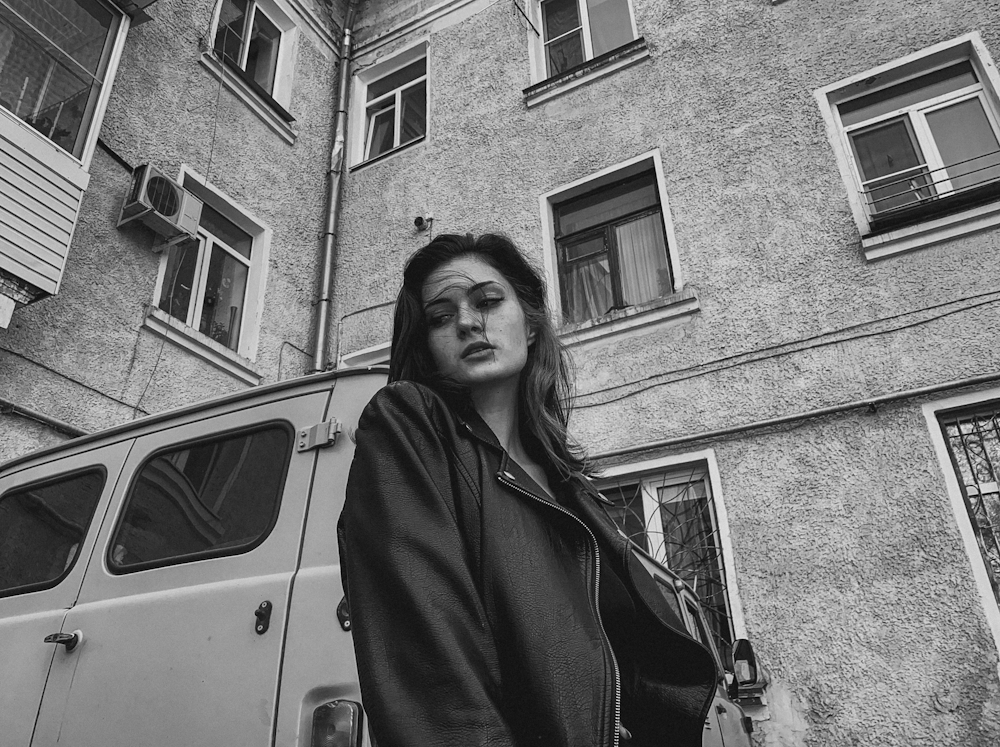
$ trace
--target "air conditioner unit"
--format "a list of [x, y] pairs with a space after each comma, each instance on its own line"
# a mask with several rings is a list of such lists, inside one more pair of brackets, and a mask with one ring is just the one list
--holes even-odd
[[195, 238], [200, 220], [203, 202], [157, 169], [149, 165], [143, 165], [134, 170], [131, 186], [123, 203], [118, 227], [138, 219], [165, 239], [167, 244], [174, 244], [186, 238]]

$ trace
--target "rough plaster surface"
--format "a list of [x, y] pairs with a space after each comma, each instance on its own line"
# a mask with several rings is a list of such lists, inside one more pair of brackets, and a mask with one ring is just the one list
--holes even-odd
[[[207, 0], [160, 0], [152, 9], [153, 20], [129, 30], [101, 133], [102, 142], [130, 166], [150, 162], [174, 177], [185, 163], [273, 230], [255, 367], [266, 382], [301, 375], [308, 369], [311, 346], [332, 127], [337, 61], [331, 49], [317, 47], [313, 33], [299, 35], [290, 110], [295, 117], [295, 145], [288, 145], [198, 63], [207, 43], [214, 3]], [[0, 396], [91, 431], [146, 414], [243, 388], [247, 385], [142, 328], [146, 305], [153, 303], [160, 256], [151, 251], [155, 235], [139, 224], [115, 228], [130, 171], [99, 145], [90, 168], [91, 181], [81, 207], [60, 294], [16, 311], [9, 329], [0, 331]], [[15, 417], [4, 419], [9, 434], [0, 443], [0, 461], [39, 446], [35, 426]], [[312, 3], [325, 18], [336, 3]]]
[[[819, 0], [815, 2], [634, 0], [636, 20], [651, 58], [528, 109], [520, 92], [529, 84], [528, 46], [532, 37], [511, 3], [498, 3], [461, 22], [420, 29], [377, 50], [381, 59], [420, 38], [429, 41], [430, 103], [427, 141], [350, 173], [346, 183], [335, 310], [342, 354], [389, 340], [391, 317], [383, 305], [395, 296], [404, 259], [429, 238], [413, 230], [413, 216], [434, 212], [434, 233], [504, 230], [541, 265], [543, 253], [539, 195], [655, 148], [661, 153], [682, 282], [697, 292], [700, 310], [688, 318], [574, 347], [579, 403], [572, 429], [592, 451], [625, 448], [996, 372], [1000, 290], [1000, 231], [986, 231], [872, 264], [865, 263], [845, 190], [813, 90], [976, 29], [995, 56], [1000, 56], [996, 1]], [[758, 747], [818, 747], [1000, 744], [1000, 700], [996, 648], [972, 574], [919, 403], [912, 399], [871, 412], [853, 412], [691, 445], [717, 453], [734, 549], [735, 572], [749, 634], [773, 680], [768, 690], [769, 715], [753, 738]], [[378, 39], [423, 12], [421, 2], [369, 3], [363, 6], [362, 40]]]

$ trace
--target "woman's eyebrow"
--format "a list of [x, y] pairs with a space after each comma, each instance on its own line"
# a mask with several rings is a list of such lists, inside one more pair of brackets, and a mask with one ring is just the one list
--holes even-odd
[[[494, 285], [502, 288], [501, 284], [493, 279], [474, 284], [465, 291], [466, 295], [470, 295], [488, 286]], [[424, 311], [437, 304], [450, 303], [451, 299], [443, 295], [440, 295], [423, 304]]]

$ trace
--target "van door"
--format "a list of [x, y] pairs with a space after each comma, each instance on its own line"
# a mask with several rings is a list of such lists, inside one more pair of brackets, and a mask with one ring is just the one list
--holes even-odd
[[321, 420], [330, 393], [322, 391], [179, 425], [136, 439], [83, 582], [78, 603], [65, 618], [63, 632], [83, 631], [84, 642], [73, 651], [57, 653], [43, 700], [33, 745], [141, 746], [217, 744], [264, 747], [271, 742], [290, 587], [297, 564], [304, 514], [316, 452], [296, 450], [296, 432]]
[[0, 688], [0, 732], [6, 745], [29, 745], [52, 659], [59, 645], [45, 642], [46, 637], [61, 630], [66, 611], [75, 603], [98, 530], [130, 442], [91, 450], [0, 476], [0, 656], [6, 685]]

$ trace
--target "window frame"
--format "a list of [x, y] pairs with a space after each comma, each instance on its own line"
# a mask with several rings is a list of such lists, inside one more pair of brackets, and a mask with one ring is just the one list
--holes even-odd
[[[660, 153], [654, 150], [619, 163], [558, 187], [541, 195], [539, 199], [543, 238], [545, 271], [548, 281], [548, 300], [555, 324], [565, 344], [572, 346], [612, 334], [628, 333], [650, 324], [696, 312], [699, 308], [697, 298], [685, 286], [669, 203]], [[666, 245], [666, 265], [670, 275], [672, 286], [668, 295], [596, 318], [576, 323], [563, 323], [562, 316], [561, 249], [557, 240], [555, 210], [557, 205], [649, 171], [653, 172]]]
[[[114, 525], [106, 542], [104, 562], [109, 573], [115, 576], [123, 576], [156, 568], [171, 567], [204, 560], [229, 557], [248, 553], [263, 544], [272, 533], [280, 515], [295, 443], [295, 428], [286, 420], [270, 419], [262, 422], [226, 430], [164, 446], [149, 453], [133, 471], [128, 486], [118, 507]], [[278, 491], [273, 512], [266, 527], [259, 536], [249, 543], [146, 561], [122, 566], [113, 559], [115, 542], [122, 528], [126, 513], [134, 496], [140, 476], [147, 466], [162, 455], [272, 429], [283, 430], [288, 440], [278, 484]]]
[[95, 517], [102, 511], [102, 503], [108, 488], [108, 469], [100, 463], [73, 469], [55, 476], [46, 476], [34, 481], [15, 486], [0, 495], [0, 503], [7, 499], [11, 494], [44, 488], [57, 483], [74, 479], [89, 474], [100, 475], [101, 485], [98, 491], [95, 507], [82, 531], [82, 538], [74, 557], [58, 576], [49, 580], [0, 590], [0, 599], [50, 589], [57, 586], [70, 575], [83, 553], [82, 551], [93, 526]]
[[251, 30], [257, 11], [261, 12], [279, 31], [273, 84], [270, 92], [254, 80], [244, 67], [249, 53], [249, 38], [240, 38], [239, 65], [233, 64], [215, 50], [216, 38], [218, 34], [224, 0], [218, 0], [215, 5], [207, 54], [223, 69], [236, 75], [240, 83], [270, 105], [286, 123], [295, 120], [287, 110], [290, 105], [294, 64], [297, 47], [298, 28], [289, 11], [280, 4], [282, 0], [247, 0], [249, 9], [244, 22], [244, 34]]
[[[897, 223], [880, 219], [867, 203], [864, 179], [856, 158], [850, 135], [902, 116], [912, 129], [928, 170], [944, 169], [936, 144], [924, 118], [926, 114], [977, 97], [996, 136], [1000, 142], [1000, 77], [978, 32], [972, 32], [818, 89], [814, 93], [827, 127], [827, 133], [834, 152], [854, 219], [859, 231], [866, 259], [871, 261], [930, 245], [1000, 223], [1000, 198], [986, 197], [981, 203], [963, 204], [948, 184], [944, 195], [916, 203], [914, 210], [919, 213]], [[923, 76], [968, 60], [978, 79], [977, 83], [914, 103], [851, 125], [844, 125], [839, 110], [840, 105]]]
[[[599, 490], [612, 485], [635, 484], [655, 484], [659, 487], [670, 483], [662, 480], [666, 474], [677, 473], [673, 483], [691, 482], [680, 473], [691, 474], [701, 470], [714, 519], [720, 555], [721, 573], [728, 610], [729, 628], [734, 640], [749, 638], [736, 576], [734, 553], [728, 515], [722, 490], [720, 473], [714, 450], [706, 449], [697, 451], [604, 467], [594, 481]], [[648, 522], [651, 510], [659, 521], [658, 502], [654, 495], [643, 489], [643, 502], [644, 522]], [[645, 550], [640, 545], [640, 549], [662, 565], [666, 565], [663, 554]]]
[[108, 32], [110, 38], [103, 51], [100, 65], [104, 72], [99, 93], [94, 101], [87, 106], [90, 110], [89, 119], [85, 125], [86, 133], [82, 139], [82, 146], [78, 155], [66, 150], [4, 107], [0, 107], [0, 128], [6, 123], [38, 139], [48, 147], [38, 150], [37, 156], [45, 155], [45, 161], [64, 162], [72, 168], [82, 167], [85, 172], [89, 170], [124, 49], [127, 34], [131, 24], [131, 17], [123, 11], [120, 5], [106, 0], [96, 0], [100, 5], [111, 12], [115, 17], [116, 28]]
[[[536, 83], [558, 77], [571, 72], [574, 68], [559, 72], [550, 72], [548, 64], [547, 47], [553, 40], [546, 40], [545, 35], [543, 5], [553, 0], [539, 0], [531, 3], [533, 20], [538, 30], [534, 43], [529, 46], [529, 62], [532, 82]], [[616, 52], [612, 49], [600, 55], [594, 55], [592, 34], [587, 0], [575, 0], [576, 2], [582, 36], [583, 58], [582, 65], [586, 65], [599, 58]], [[625, 0], [628, 9], [632, 40], [618, 48], [626, 47], [640, 39], [633, 0]], [[562, 38], [572, 30], [555, 39]], [[529, 29], [529, 34], [536, 35]]]
[[[187, 165], [182, 165], [178, 179], [180, 184], [252, 237], [249, 266], [239, 340], [235, 350], [230, 349], [186, 323], [158, 308], [165, 281], [169, 252], [162, 251], [152, 300], [144, 324], [153, 332], [163, 336], [211, 364], [249, 384], [257, 385], [262, 379], [252, 362], [256, 360], [263, 309], [263, 301], [267, 280], [272, 229], [247, 209], [210, 183], [206, 183], [203, 177]], [[202, 273], [199, 279], [199, 296], [203, 297], [203, 279], [207, 281], [207, 273]], [[200, 319], [200, 310], [193, 320]], [[204, 231], [199, 225], [199, 235]]]
[[[352, 140], [349, 152], [349, 161], [351, 169], [377, 162], [426, 141], [430, 135], [431, 123], [431, 63], [428, 40], [421, 40], [389, 55], [387, 59], [377, 62], [367, 55], [355, 62], [358, 68], [354, 73], [352, 100], [357, 103], [351, 107], [349, 133]], [[403, 92], [423, 82], [425, 101], [424, 134], [405, 143], [399, 144], [402, 112], [401, 99]], [[393, 147], [375, 156], [370, 156], [372, 134], [376, 115], [390, 107], [382, 106], [370, 116], [369, 110], [392, 97], [394, 116]], [[422, 58], [426, 61], [424, 74], [378, 97], [370, 102], [366, 100], [369, 86], [417, 61]]]
[[921, 408], [924, 416], [933, 449], [940, 467], [947, 495], [970, 567], [974, 583], [979, 594], [981, 605], [996, 647], [1000, 651], [1000, 606], [994, 593], [989, 571], [980, 549], [976, 533], [967, 509], [964, 493], [948, 447], [942, 420], [959, 414], [994, 407], [1000, 400], [1000, 388], [995, 387], [987, 390], [954, 396], [923, 404]]

